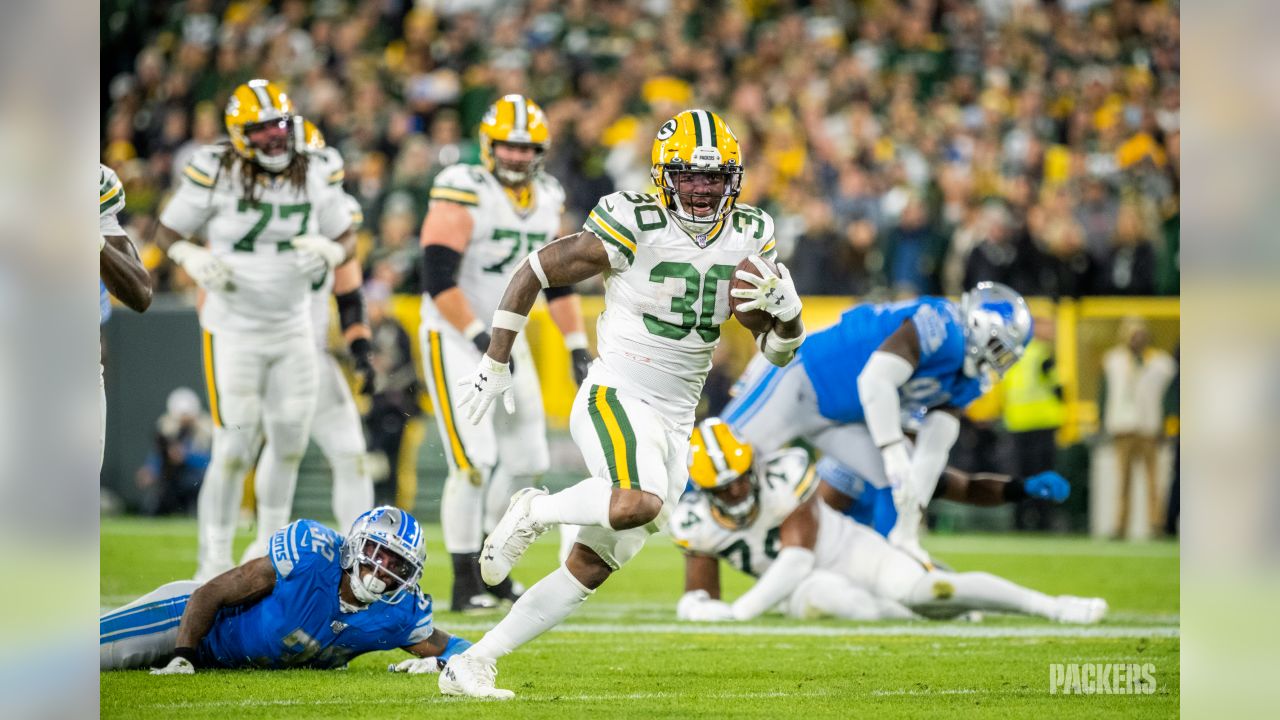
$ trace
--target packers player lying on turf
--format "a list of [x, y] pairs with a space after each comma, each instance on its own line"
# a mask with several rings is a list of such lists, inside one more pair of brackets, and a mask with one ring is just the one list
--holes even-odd
[[360, 515], [346, 538], [316, 522], [300, 519], [273, 535], [269, 554], [222, 574], [202, 585], [192, 581], [173, 582], [100, 619], [100, 669], [105, 670], [144, 668], [163, 660], [168, 662], [152, 674], [193, 674], [196, 668], [339, 668], [360, 654], [399, 647], [417, 656], [394, 667], [410, 673], [435, 672], [449, 657], [468, 648], [471, 643], [432, 626], [432, 599], [418, 588], [425, 558], [424, 530], [409, 513], [385, 505]]
[[[783, 603], [788, 616], [806, 618], [824, 616], [858, 620], [905, 618], [917, 613], [932, 617], [954, 616], [974, 609], [1035, 615], [1063, 622], [1090, 623], [1100, 620], [1108, 608], [1104, 599], [1046, 595], [984, 572], [959, 573], [930, 570], [868, 528], [835, 511], [815, 497], [819, 482], [804, 450], [786, 448], [756, 461], [752, 447], [737, 438], [727, 424], [714, 417], [699, 424], [692, 435], [690, 474], [698, 490], [684, 495], [670, 523], [674, 540], [686, 553], [685, 592], [676, 609], [681, 620], [749, 620]], [[753, 587], [731, 604], [720, 600], [719, 558], [758, 579]]]

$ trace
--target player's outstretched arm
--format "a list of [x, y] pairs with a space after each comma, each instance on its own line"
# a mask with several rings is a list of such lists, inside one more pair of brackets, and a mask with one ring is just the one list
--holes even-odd
[[812, 572], [816, 561], [813, 550], [816, 545], [818, 526], [816, 506], [816, 496], [811, 496], [787, 517], [779, 528], [781, 549], [773, 562], [752, 588], [732, 604], [734, 620], [750, 620], [760, 615], [789, 596], [806, 576]]
[[944, 471], [934, 497], [977, 506], [995, 506], [1015, 502], [1027, 498], [1037, 498], [1059, 503], [1063, 502], [1070, 496], [1070, 484], [1062, 475], [1053, 471], [1042, 472], [1025, 479], [994, 473], [968, 473], [948, 466]]
[[189, 599], [179, 625], [175, 654], [182, 656], [185, 651], [193, 657], [198, 644], [208, 633], [219, 610], [225, 607], [232, 607], [254, 602], [268, 596], [275, 587], [276, 571], [268, 558], [262, 557], [251, 561], [219, 575], [195, 590]]
[[[542, 289], [569, 286], [600, 274], [610, 269], [610, 260], [600, 240], [592, 233], [583, 231], [557, 239], [531, 254], [519, 265], [507, 287], [497, 312], [526, 317]], [[495, 323], [487, 355], [497, 362], [506, 363], [518, 331], [500, 327]]]
[[685, 621], [723, 621], [733, 619], [732, 607], [720, 600], [719, 559], [714, 556], [688, 552], [684, 555], [686, 559], [686, 590], [677, 604], [677, 619]]
[[901, 408], [898, 389], [909, 380], [918, 364], [920, 356], [920, 339], [914, 323], [905, 319], [901, 326], [883, 342], [871, 356], [857, 378], [857, 386], [868, 430], [874, 442], [882, 451], [887, 479], [896, 487], [908, 481], [910, 470], [910, 457], [903, 442], [904, 438], [901, 426]]
[[470, 642], [458, 636], [453, 635], [438, 628], [433, 628], [431, 636], [413, 645], [401, 648], [416, 656], [389, 666], [388, 671], [412, 674], [437, 674], [452, 656], [463, 652], [471, 646]]
[[109, 293], [120, 300], [127, 306], [139, 313], [145, 312], [151, 303], [153, 291], [151, 278], [130, 239], [124, 235], [103, 235], [104, 243], [100, 253], [100, 276]]

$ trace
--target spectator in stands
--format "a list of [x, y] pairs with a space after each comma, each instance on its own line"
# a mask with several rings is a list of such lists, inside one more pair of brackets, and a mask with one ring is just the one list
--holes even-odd
[[1105, 293], [1113, 295], [1154, 295], [1156, 291], [1156, 253], [1150, 241], [1145, 235], [1142, 220], [1137, 204], [1133, 201], [1122, 204], [1118, 212], [1115, 232], [1112, 241], [1112, 246], [1101, 271]]
[[192, 514], [209, 461], [212, 436], [211, 417], [202, 409], [199, 398], [194, 391], [186, 387], [180, 387], [173, 390], [167, 398], [165, 413], [158, 417], [153, 447], [144, 464], [137, 472], [136, 483], [142, 494], [141, 511], [148, 515]]
[[1158, 535], [1165, 519], [1160, 500], [1157, 473], [1157, 454], [1165, 423], [1164, 404], [1167, 390], [1177, 373], [1176, 363], [1168, 352], [1150, 346], [1150, 332], [1145, 320], [1132, 315], [1121, 322], [1117, 344], [1105, 354], [1102, 360], [1103, 378], [1099, 403], [1101, 425], [1115, 452], [1119, 477], [1119, 494], [1115, 533], [1117, 540], [1129, 533], [1129, 508], [1134, 462], [1141, 462], [1148, 506], [1147, 521], [1154, 534]]

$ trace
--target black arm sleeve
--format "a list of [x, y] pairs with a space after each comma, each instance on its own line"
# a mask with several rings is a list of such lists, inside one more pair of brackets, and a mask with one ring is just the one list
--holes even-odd
[[441, 245], [428, 245], [423, 248], [422, 259], [422, 268], [423, 288], [432, 297], [451, 288], [455, 287], [462, 256], [454, 249]]
[[366, 307], [362, 289], [358, 288], [350, 292], [335, 296], [341, 327], [343, 331], [354, 325], [367, 324]]
[[569, 286], [553, 287], [547, 288], [543, 291], [548, 302], [558, 298], [570, 295], [575, 294], [575, 290], [573, 286]]

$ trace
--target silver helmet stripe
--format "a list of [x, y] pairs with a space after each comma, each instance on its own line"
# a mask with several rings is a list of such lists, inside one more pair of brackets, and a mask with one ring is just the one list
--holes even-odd
[[253, 90], [257, 98], [261, 108], [259, 112], [260, 118], [266, 111], [277, 110], [272, 102], [269, 94], [266, 90], [265, 84], [250, 83], [249, 87]]
[[718, 481], [720, 477], [728, 468], [726, 457], [714, 430], [715, 426], [721, 423], [717, 418], [705, 422], [703, 428], [704, 445], [716, 471]]

